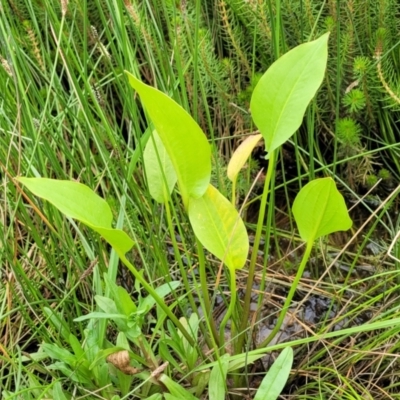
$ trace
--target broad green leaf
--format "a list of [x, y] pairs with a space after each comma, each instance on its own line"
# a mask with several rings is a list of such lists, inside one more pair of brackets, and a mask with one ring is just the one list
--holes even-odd
[[139, 93], [142, 102], [145, 107], [152, 122], [159, 135], [174, 166], [177, 177], [180, 190], [185, 206], [187, 206], [190, 197], [198, 198], [204, 194], [210, 181], [211, 173], [211, 150], [205, 135], [199, 126], [189, 114], [179, 105], [164, 93], [154, 88], [143, 83], [128, 72], [126, 72], [131, 86]]
[[277, 399], [284, 387], [287, 382], [291, 369], [293, 362], [293, 351], [291, 347], [286, 347], [281, 353], [275, 361], [270, 369], [262, 381], [260, 386], [253, 400], [273, 400]]
[[16, 179], [23, 184], [36, 195], [48, 201], [54, 205], [64, 214], [69, 217], [79, 220], [85, 224], [99, 226], [106, 228], [111, 228], [112, 214], [107, 202], [96, 194], [88, 187], [80, 183], [72, 181], [58, 180], [43, 178], [29, 178], [21, 177]]
[[247, 258], [249, 248], [249, 244], [247, 232], [243, 222], [234, 206], [215, 188], [210, 184], [203, 197], [196, 199], [191, 198], [189, 204], [189, 217], [191, 224], [196, 236], [205, 248], [221, 260], [232, 270], [243, 268]]
[[146, 176], [149, 188], [150, 195], [159, 203], [163, 203], [168, 200], [168, 195], [170, 195], [176, 183], [177, 177], [171, 160], [157, 132], [154, 129], [152, 136], [153, 136], [147, 143], [143, 155], [143, 159], [145, 167]]
[[337, 189], [335, 183], [332, 178], [322, 178], [310, 182], [302, 188], [295, 199], [292, 209], [301, 237], [305, 242], [313, 241], [322, 236], [338, 231], [344, 231], [350, 229], [352, 222], [349, 216], [345, 202], [343, 197]]
[[249, 158], [252, 151], [259, 141], [260, 141], [262, 137], [261, 133], [256, 135], [252, 135], [246, 138], [239, 146], [235, 151], [232, 156], [229, 162], [227, 170], [227, 174], [228, 178], [232, 181], [236, 181], [237, 176]]
[[210, 376], [209, 387], [209, 400], [225, 400], [226, 390], [226, 385], [228, 369], [229, 359], [229, 355], [225, 354], [225, 355], [221, 357], [218, 363], [212, 368]]
[[266, 150], [271, 153], [290, 138], [300, 126], [307, 107], [323, 80], [327, 62], [327, 44], [329, 32], [314, 41], [300, 45], [291, 50], [274, 62], [261, 78], [253, 92], [250, 106], [253, 119], [264, 138]]
[[121, 256], [131, 249], [134, 243], [124, 231], [111, 228], [112, 216], [110, 208], [105, 200], [100, 197], [88, 187], [78, 182], [40, 178], [30, 178], [20, 177], [16, 179], [24, 184], [33, 194], [48, 201], [52, 204], [64, 214], [69, 217], [76, 219], [89, 227], [101, 235], [116, 251]]

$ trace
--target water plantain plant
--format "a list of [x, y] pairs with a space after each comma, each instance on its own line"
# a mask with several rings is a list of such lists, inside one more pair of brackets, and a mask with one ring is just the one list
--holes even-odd
[[[280, 329], [316, 239], [336, 231], [349, 229], [352, 225], [343, 199], [331, 177], [312, 180], [300, 190], [293, 205], [293, 212], [301, 238], [308, 244], [292, 286], [273, 331], [259, 347], [261, 351], [253, 356], [244, 352], [249, 324], [250, 298], [255, 271], [255, 258], [263, 231], [265, 211], [268, 197], [271, 193], [271, 177], [276, 164], [276, 151], [299, 129], [306, 108], [323, 80], [327, 61], [328, 33], [315, 40], [296, 47], [277, 60], [260, 79], [251, 97], [251, 114], [261, 134], [249, 137], [235, 152], [228, 167], [228, 177], [234, 182], [231, 200], [227, 199], [211, 183], [211, 149], [206, 137], [197, 123], [182, 107], [164, 93], [142, 82], [130, 73], [126, 73], [130, 84], [139, 95], [148, 116], [150, 130], [143, 154], [144, 168], [150, 195], [165, 208], [171, 239], [178, 221], [174, 221], [171, 212], [176, 196], [171, 195], [176, 185], [196, 239], [201, 296], [196, 300], [191, 287], [193, 283], [183, 263], [179, 264], [184, 291], [178, 291], [181, 282], [164, 275], [166, 283], [155, 289], [147, 280], [145, 274], [134, 265], [126, 254], [136, 244], [121, 228], [112, 228], [112, 215], [109, 205], [91, 189], [78, 182], [38, 178], [17, 177], [17, 181], [37, 196], [48, 201], [68, 217], [79, 221], [101, 235], [134, 276], [139, 293], [142, 288], [148, 294], [135, 300], [107, 274], [104, 278], [106, 285], [104, 296], [96, 295], [97, 311], [75, 319], [76, 323], [89, 320], [83, 344], [65, 328], [64, 337], [72, 351], [47, 343], [35, 357], [49, 357], [57, 361], [50, 366], [91, 390], [98, 388], [105, 398], [114, 399], [131, 394], [150, 399], [195, 399], [208, 386], [210, 400], [223, 400], [227, 392], [227, 377], [263, 355], [268, 344]], [[249, 249], [248, 232], [236, 206], [235, 181], [255, 145], [263, 138], [269, 161], [251, 258], [248, 264], [248, 281], [243, 306], [237, 301], [236, 272], [247, 264]], [[229, 280], [230, 297], [225, 315], [219, 322], [213, 317], [213, 302], [208, 293], [209, 276], [205, 262], [205, 249], [219, 260]], [[255, 396], [257, 400], [277, 398], [289, 374], [293, 358], [292, 350], [288, 346], [266, 376]], [[186, 296], [193, 314], [178, 318], [172, 308]], [[145, 335], [144, 322], [155, 305], [157, 316], [150, 338]], [[113, 321], [118, 335], [113, 345], [105, 335], [106, 321]], [[53, 324], [62, 326], [60, 316], [47, 308], [47, 313]], [[172, 293], [180, 293], [172, 305], [167, 305], [164, 298]], [[189, 390], [175, 381], [179, 374], [192, 386]], [[206, 346], [211, 352], [198, 346], [199, 327]], [[131, 389], [132, 375], [142, 380], [142, 384]], [[56, 382], [52, 391], [64, 392]], [[169, 374], [163, 373], [169, 364], [173, 367]], [[234, 384], [240, 384], [240, 377], [236, 375]], [[197, 315], [198, 302], [203, 313]], [[277, 380], [280, 370], [284, 371]]]

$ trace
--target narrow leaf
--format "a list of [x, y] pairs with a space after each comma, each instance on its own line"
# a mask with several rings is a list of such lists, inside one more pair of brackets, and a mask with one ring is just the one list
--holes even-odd
[[256, 135], [252, 135], [246, 138], [239, 146], [235, 151], [232, 156], [229, 162], [227, 170], [227, 174], [228, 178], [232, 181], [236, 181], [237, 176], [249, 158], [252, 151], [260, 140], [262, 137], [261, 133]]
[[220, 358], [219, 362], [215, 365], [211, 371], [209, 385], [209, 400], [225, 400], [226, 388], [227, 375], [229, 362], [229, 355], [225, 355]]
[[126, 72], [131, 86], [139, 93], [141, 100], [145, 107], [162, 141], [175, 168], [178, 180], [178, 183], [185, 206], [188, 204], [189, 196], [196, 198], [201, 197], [207, 189], [211, 175], [211, 150], [205, 135], [199, 126], [189, 114], [184, 109], [168, 96], [160, 91], [143, 83], [128, 72]]
[[270, 153], [290, 138], [300, 126], [307, 107], [323, 80], [327, 62], [327, 44], [329, 33], [314, 41], [300, 45], [289, 51], [269, 67], [256, 86], [253, 93], [250, 106], [253, 119], [264, 138], [266, 150]]
[[313, 241], [322, 236], [338, 231], [344, 231], [349, 229], [352, 225], [343, 196], [337, 189], [335, 183], [332, 178], [322, 178], [310, 182], [303, 187], [296, 197], [292, 209], [301, 237], [305, 242]]
[[286, 347], [281, 353], [275, 361], [265, 377], [264, 378], [253, 400], [273, 400], [277, 399], [287, 382], [291, 369], [293, 362], [293, 351], [291, 347]]
[[116, 319], [126, 320], [127, 318], [125, 315], [121, 314], [116, 314], [100, 312], [93, 312], [88, 314], [78, 317], [73, 320], [76, 322], [80, 322], [91, 319], [107, 319], [118, 320]]
[[248, 236], [244, 224], [237, 211], [229, 201], [215, 188], [210, 184], [207, 191], [201, 198], [195, 199], [190, 199], [189, 206], [189, 218], [194, 231], [197, 237], [205, 248], [221, 260], [232, 270], [239, 269], [243, 267], [246, 261], [249, 248]]
[[147, 143], [144, 151], [143, 158], [150, 195], [159, 203], [163, 203], [168, 200], [168, 195], [171, 194], [177, 179], [173, 164], [159, 136], [156, 131], [153, 131], [152, 137]]
[[67, 400], [67, 398], [64, 393], [60, 382], [58, 381], [54, 384], [53, 389], [53, 396], [54, 400]]
[[180, 385], [164, 374], [162, 374], [159, 379], [159, 381], [163, 383], [167, 388], [172, 396], [173, 397], [169, 396], [169, 398], [174, 398], [181, 400], [198, 400], [198, 399]]
[[123, 255], [132, 248], [134, 243], [124, 231], [111, 228], [112, 216], [110, 208], [105, 200], [100, 197], [88, 187], [78, 182], [40, 178], [30, 178], [20, 177], [16, 179], [24, 184], [33, 194], [48, 201], [52, 204], [64, 214], [69, 217], [76, 219], [89, 227], [101, 235], [116, 251], [119, 255]]

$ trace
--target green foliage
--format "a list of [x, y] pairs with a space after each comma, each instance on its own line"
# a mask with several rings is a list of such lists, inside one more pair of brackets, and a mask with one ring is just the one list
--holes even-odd
[[224, 262], [233, 273], [237, 269], [242, 269], [246, 261], [249, 248], [247, 233], [243, 222], [232, 204], [211, 185], [200, 199], [191, 199], [189, 203], [189, 216], [194, 232], [203, 245], [212, 253]]
[[[210, 178], [210, 148], [200, 128], [187, 112], [163, 93], [142, 83], [129, 73], [130, 83], [139, 93], [157, 132], [148, 144], [144, 153], [146, 166], [153, 173], [155, 190], [151, 190], [158, 201], [168, 203], [168, 192], [173, 189], [175, 171], [183, 200], [186, 206], [195, 235], [204, 246], [226, 264], [230, 270], [232, 295], [231, 304], [220, 326], [219, 340], [222, 345], [224, 338], [224, 329], [235, 308], [236, 281], [235, 270], [243, 267], [246, 261], [249, 245], [246, 229], [234, 206], [211, 185], [204, 189]], [[133, 242], [124, 231], [111, 228], [112, 215], [108, 204], [86, 186], [76, 182], [62, 181], [40, 178], [17, 178], [22, 183], [38, 196], [47, 200], [68, 216], [82, 222], [104, 237], [150, 295], [135, 304], [124, 289], [116, 286], [106, 275], [107, 291], [113, 297], [98, 295], [94, 297], [100, 310], [78, 318], [77, 323], [89, 319], [114, 321], [120, 334], [134, 343], [142, 350], [143, 358], [150, 367], [159, 367], [155, 355], [150, 352], [151, 347], [143, 335], [143, 317], [156, 304], [174, 323], [182, 335], [177, 341], [187, 340], [185, 353], [197, 355], [192, 349], [196, 339], [188, 333], [187, 327], [197, 332], [193, 324], [185, 327], [172, 313], [163, 301], [163, 297], [176, 289], [180, 282], [170, 282], [155, 289], [148, 284], [138, 270], [127, 260], [125, 253], [131, 249]], [[298, 112], [298, 99], [304, 100], [314, 93], [319, 84], [320, 78], [318, 74], [312, 79], [310, 73], [305, 74], [305, 66], [291, 76], [292, 91], [287, 87], [282, 98], [276, 101], [282, 112], [273, 113], [270, 121], [273, 127], [283, 123], [282, 113]], [[263, 87], [271, 77], [281, 83], [286, 76], [276, 72], [278, 67], [283, 71], [297, 60], [311, 59], [321, 72], [326, 61], [326, 52], [320, 49], [320, 39], [308, 45], [304, 45], [291, 51], [271, 67], [272, 73], [267, 72], [260, 80], [259, 87]], [[71, 354], [53, 345], [45, 345], [44, 351], [47, 355], [60, 361], [52, 366], [67, 375], [77, 362]], [[218, 358], [219, 367], [212, 370], [210, 380], [218, 390], [212, 393], [213, 398], [224, 398], [225, 392], [219, 390], [228, 370], [227, 357]], [[261, 89], [256, 90], [251, 100], [255, 118], [262, 121], [259, 102], [272, 104], [277, 92], [267, 86], [270, 94], [258, 98]], [[172, 393], [165, 397], [186, 396], [182, 387], [165, 376], [162, 381]], [[230, 175], [234, 180], [259, 138], [255, 140], [235, 163], [235, 171]], [[99, 367], [99, 379], [93, 385], [108, 386], [104, 372], [105, 364], [99, 366], [98, 357], [81, 365], [83, 369], [88, 362]], [[287, 139], [279, 130], [272, 132], [272, 151]], [[89, 371], [85, 370], [76, 378], [77, 382], [87, 385], [92, 384]], [[81, 356], [85, 353], [75, 339], [71, 344]], [[317, 201], [319, 193], [312, 193], [310, 201]], [[205, 288], [205, 274], [202, 266], [201, 279]], [[95, 353], [108, 354], [107, 350], [98, 349]], [[209, 300], [204, 292], [205, 301], [209, 312]], [[327, 34], [322, 38], [326, 48]], [[220, 371], [221, 363], [227, 367]], [[331, 233], [325, 229], [320, 234]], [[174, 340], [169, 343], [175, 349]], [[184, 355], [181, 348], [177, 354]], [[195, 361], [192, 356], [191, 367]], [[128, 364], [122, 368], [131, 368]], [[215, 336], [215, 325], [212, 332]], [[297, 208], [304, 209], [301, 204]]]
[[178, 183], [185, 206], [187, 207], [190, 197], [198, 198], [204, 195], [210, 181], [211, 173], [211, 150], [206, 138], [201, 129], [185, 110], [163, 93], [142, 83], [132, 75], [128, 73], [129, 82], [134, 89], [138, 91], [153, 123], [174, 166], [177, 177]]
[[[261, 174], [246, 204], [241, 204], [259, 169], [251, 167], [238, 175], [231, 202], [247, 214], [249, 231], [257, 229], [252, 223], [259, 193], [265, 193], [266, 222], [261, 218], [259, 238], [265, 239], [264, 257], [255, 244], [251, 257], [257, 267], [268, 265], [268, 279], [265, 268], [250, 277], [246, 293], [254, 297], [253, 285], [261, 284], [257, 311], [261, 309], [268, 292], [262, 287], [277, 275], [281, 261], [300, 269], [277, 244], [296, 237], [291, 229], [290, 198], [304, 178], [333, 174], [352, 203], [360, 200], [356, 188], [385, 180], [376, 189], [374, 208], [386, 203], [382, 195], [396, 183], [400, 169], [398, 149], [398, 21], [399, 5], [397, 0], [370, 2], [355, 0], [349, 2], [208, 0], [204, 1], [107, 1], [29, 2], [25, 0], [7, 0], [0, 5], [0, 88], [3, 99], [0, 106], [0, 158], [3, 182], [0, 244], [2, 259], [1, 309], [3, 366], [0, 370], [4, 398], [40, 399], [86, 396], [88, 388], [103, 398], [117, 400], [119, 396], [155, 399], [205, 396], [211, 370], [216, 372], [224, 341], [211, 332], [215, 297], [227, 304], [236, 291], [233, 283], [227, 283], [229, 268], [215, 278], [215, 258], [196, 247], [184, 209], [171, 189], [164, 190], [169, 175], [158, 168], [163, 150], [156, 151], [148, 169], [142, 156], [153, 126], [143, 135], [148, 124], [141, 105], [122, 77], [125, 70], [171, 97], [192, 115], [212, 143], [214, 167], [212, 184], [225, 194], [225, 163], [242, 138], [254, 132], [248, 109], [252, 94], [263, 73], [278, 57], [297, 45], [330, 32], [328, 61], [325, 78], [297, 133], [271, 161], [271, 176]], [[347, 253], [319, 276], [312, 290], [301, 292], [305, 299], [316, 292], [329, 298], [331, 310], [346, 304], [336, 317], [338, 324], [360, 323], [376, 304], [386, 320], [372, 326], [381, 333], [360, 336], [348, 358], [330, 346], [329, 338], [342, 339], [342, 333], [332, 332], [329, 319], [312, 327], [315, 333], [325, 335], [326, 348], [311, 347], [306, 357], [295, 360], [300, 369], [320, 378], [294, 389], [291, 395], [304, 398], [353, 396], [379, 399], [381, 394], [352, 372], [368, 357], [369, 377], [393, 396], [398, 394], [379, 377], [388, 377], [398, 331], [389, 320], [397, 315], [397, 272], [384, 256], [387, 238], [395, 238], [397, 226], [392, 217], [389, 201], [352, 246], [358, 253]], [[130, 248], [121, 260], [136, 265], [135, 291], [115, 252], [86, 227], [65, 219], [46, 202], [25, 204], [8, 177], [22, 175], [82, 181], [107, 201], [117, 224], [113, 225], [106, 210], [107, 228], [96, 230], [122, 251]], [[255, 332], [249, 333], [249, 318], [240, 313], [249, 305], [242, 301], [233, 310], [230, 337], [235, 355], [229, 357], [229, 373], [236, 379], [236, 368], [245, 368], [235, 387], [244, 387], [253, 372], [246, 367], [256, 356], [240, 352], [252, 345]], [[160, 295], [157, 288], [181, 278], [181, 285], [155, 303], [140, 279]], [[175, 384], [175, 394], [160, 392], [158, 366]], [[106, 358], [117, 350], [129, 352], [124, 372]], [[380, 236], [379, 262], [367, 256], [376, 225]], [[324, 248], [317, 248], [328, 264], [336, 250], [334, 239]], [[146, 174], [156, 165], [156, 205], [149, 193], [155, 178]], [[375, 359], [368, 350], [385, 347], [391, 351]], [[358, 277], [360, 265], [375, 272], [362, 281]], [[368, 328], [362, 324], [344, 335], [362, 333]], [[235, 345], [238, 334], [245, 332], [247, 343]], [[74, 318], [84, 315], [96, 316], [88, 323]], [[137, 375], [125, 374], [129, 367], [142, 369]], [[87, 207], [81, 221], [97, 212]], [[209, 291], [212, 297], [209, 307], [202, 300]], [[292, 344], [298, 348], [317, 337]], [[370, 200], [363, 201], [363, 221]], [[292, 293], [303, 287], [295, 280]], [[84, 199], [82, 206], [97, 205]], [[125, 288], [111, 285], [117, 279]], [[31, 350], [46, 342], [36, 354]], [[264, 192], [258, 185], [266, 178]], [[122, 241], [114, 240], [119, 230]], [[170, 308], [170, 318], [162, 307]], [[388, 381], [397, 379], [395, 371]]]
[[300, 45], [283, 56], [272, 65], [259, 81], [253, 93], [251, 104], [252, 118], [264, 137], [266, 150], [270, 153], [274, 151], [291, 137], [300, 126], [306, 109], [323, 79], [326, 67], [327, 57], [327, 42], [330, 35], [326, 34], [315, 41]]
[[160, 203], [167, 201], [172, 192], [177, 180], [176, 174], [170, 158], [159, 136], [156, 131], [153, 131], [151, 140], [148, 141], [143, 154], [143, 159], [147, 182], [149, 187], [149, 192], [154, 199]]
[[55, 180], [43, 178], [18, 178], [18, 180], [26, 186], [36, 195], [47, 200], [59, 209], [63, 213], [67, 216], [78, 220], [97, 232], [105, 238], [115, 249], [122, 256], [131, 249], [134, 243], [124, 231], [111, 228], [112, 216], [111, 211], [106, 201], [94, 193], [91, 189], [84, 185], [77, 182]]
[[274, 400], [278, 398], [286, 383], [290, 373], [292, 367], [293, 361], [293, 351], [291, 347], [286, 347], [280, 354], [266, 375], [263, 379], [260, 386], [257, 391], [254, 400]]
[[343, 197], [336, 188], [334, 181], [330, 178], [325, 178], [310, 182], [300, 190], [293, 204], [293, 213], [302, 239], [307, 242], [312, 242], [322, 236], [338, 231], [344, 231], [350, 229], [352, 222], [348, 214], [346, 205]]
[[357, 113], [361, 111], [365, 108], [366, 104], [366, 100], [365, 95], [362, 90], [355, 88], [357, 89], [353, 89], [345, 95], [343, 99], [343, 103], [348, 109], [349, 113]]
[[361, 129], [358, 123], [352, 119], [348, 117], [339, 120], [337, 126], [337, 136], [340, 142], [343, 147], [353, 149], [357, 149], [360, 145]]

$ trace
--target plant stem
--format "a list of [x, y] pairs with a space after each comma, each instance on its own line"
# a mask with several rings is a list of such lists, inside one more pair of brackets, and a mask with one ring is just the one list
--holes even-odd
[[201, 282], [202, 296], [203, 300], [205, 309], [203, 310], [206, 321], [206, 323], [209, 323], [214, 340], [218, 346], [219, 344], [218, 337], [218, 333], [211, 309], [211, 304], [207, 284], [207, 279], [205, 265], [205, 260], [203, 247], [199, 241], [196, 236], [196, 243], [198, 252], [199, 262], [200, 284]]
[[248, 319], [250, 311], [250, 305], [253, 281], [254, 281], [255, 267], [259, 248], [265, 213], [271, 178], [275, 167], [276, 155], [276, 151], [273, 151], [270, 155], [266, 177], [260, 206], [255, 238], [249, 267], [247, 283], [242, 315], [238, 339], [235, 348], [235, 353], [239, 354], [243, 346], [245, 335], [245, 331], [248, 324]]
[[[231, 280], [230, 285], [231, 294], [231, 298], [229, 306], [223, 319], [221, 322], [219, 329], [219, 335], [220, 345], [223, 345], [225, 341], [225, 327], [235, 308], [236, 302], [236, 275], [234, 270], [230, 270], [230, 276]], [[231, 324], [231, 341], [234, 337], [235, 327], [234, 319], [232, 317]]]
[[287, 297], [276, 324], [274, 328], [270, 334], [262, 343], [258, 345], [258, 348], [266, 347], [272, 340], [279, 331], [283, 323], [285, 317], [290, 306], [300, 280], [303, 274], [306, 265], [310, 256], [314, 241], [310, 239], [307, 243], [306, 249], [304, 254], [300, 265]]

